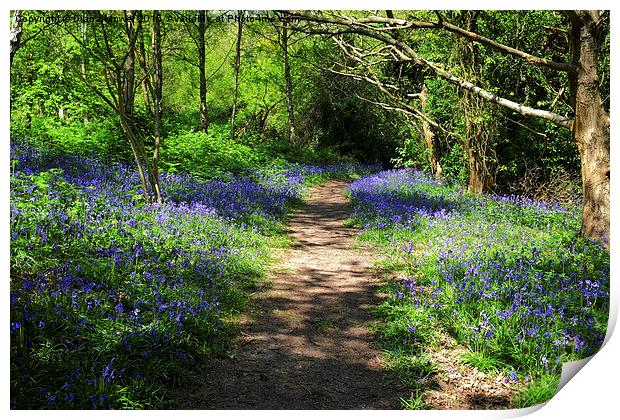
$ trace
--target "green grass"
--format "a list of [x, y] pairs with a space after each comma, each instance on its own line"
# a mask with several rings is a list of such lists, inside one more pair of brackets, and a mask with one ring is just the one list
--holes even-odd
[[485, 372], [497, 374], [501, 371], [511, 370], [512, 367], [507, 364], [506, 362], [499, 359], [498, 358], [483, 352], [474, 352], [465, 354], [462, 358], [464, 362], [474, 367], [483, 372]]
[[424, 393], [417, 390], [413, 392], [411, 397], [407, 398], [400, 398], [401, 403], [403, 408], [407, 410], [427, 410], [433, 408], [426, 404], [423, 399]]
[[546, 374], [534, 379], [525, 389], [524, 389], [517, 392], [514, 396], [512, 402], [515, 408], [523, 408], [532, 406], [547, 402], [549, 400], [556, 394], [559, 383], [560, 375], [558, 374]]

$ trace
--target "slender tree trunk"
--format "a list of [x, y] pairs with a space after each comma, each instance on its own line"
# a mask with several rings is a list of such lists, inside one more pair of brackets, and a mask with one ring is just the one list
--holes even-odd
[[242, 20], [243, 16], [243, 11], [238, 11], [238, 28], [236, 44], [236, 51], [234, 72], [235, 76], [234, 75], [235, 83], [234, 81], [233, 103], [231, 121], [231, 138], [234, 139], [235, 137], [235, 121], [237, 109], [238, 92], [239, 80], [239, 73], [241, 53], [242, 27], [243, 28]]
[[[86, 61], [85, 56], [83, 53], [81, 56], [80, 69], [82, 80], [86, 80]], [[83, 20], [81, 27], [81, 40], [84, 45], [86, 44], [87, 30], [86, 22]], [[88, 122], [88, 116], [87, 107], [83, 107], [83, 122], [85, 126]]]
[[291, 76], [290, 71], [288, 48], [288, 25], [286, 19], [282, 23], [282, 43], [284, 67], [284, 73], [286, 88], [287, 110], [288, 114], [289, 134], [289, 140], [292, 145], [296, 145], [297, 141], [295, 129], [294, 114], [294, 107]]
[[22, 21], [23, 19], [21, 10], [15, 10], [13, 14], [12, 27], [10, 33], [10, 64], [12, 67], [12, 62], [15, 54], [20, 46], [20, 39], [23, 31], [22, 26]]
[[[12, 24], [10, 34], [10, 67], [11, 69], [14, 56], [20, 46], [20, 40], [22, 33], [22, 14], [21, 10], [15, 10], [13, 14]], [[11, 99], [9, 106], [9, 113], [10, 111], [9, 121], [11, 121], [11, 117], [13, 102]], [[30, 128], [30, 117], [28, 114], [27, 121], [27, 127]]]
[[150, 197], [149, 188], [147, 182], [147, 178], [145, 174], [146, 163], [143, 159], [145, 155], [141, 146], [141, 140], [135, 133], [122, 109], [119, 109], [119, 117], [122, 129], [125, 136], [129, 143], [133, 154], [145, 200], [150, 201]]
[[119, 96], [118, 111], [124, 133], [130, 144], [136, 163], [140, 180], [145, 198], [148, 203], [152, 202], [154, 194], [150, 187], [150, 182], [146, 180], [149, 175], [148, 159], [144, 147], [143, 140], [135, 128], [133, 118], [135, 75], [135, 48], [138, 34], [136, 32], [134, 24], [135, 16], [133, 11], [125, 11], [125, 26], [128, 42], [127, 51], [122, 69], [118, 68], [116, 77], [118, 85], [118, 92]]
[[[65, 112], [63, 104], [61, 103], [58, 108], [58, 116], [60, 120], [64, 120], [65, 118]], [[61, 77], [64, 72], [64, 66], [61, 65], [59, 71], [60, 69], [60, 73]]]
[[[136, 33], [133, 33], [130, 26], [128, 26], [128, 36], [134, 35], [136, 40], [138, 60], [142, 71], [141, 86], [144, 101], [148, 111], [153, 120], [152, 132], [153, 136], [153, 153], [150, 160], [144, 146], [144, 141], [129, 116], [124, 116], [126, 121], [123, 127], [126, 131], [139, 169], [140, 178], [144, 185], [145, 197], [149, 203], [162, 203], [162, 198], [159, 180], [158, 166], [159, 160], [159, 152], [162, 134], [161, 124], [162, 114], [162, 81], [163, 76], [161, 48], [161, 20], [159, 11], [153, 11], [151, 27], [151, 36], [152, 68], [149, 69], [144, 42], [144, 35], [142, 21], [142, 11], [136, 12], [137, 22]], [[128, 56], [133, 55], [130, 48]]]
[[161, 205], [162, 199], [159, 182], [158, 164], [159, 162], [159, 152], [162, 134], [161, 122], [163, 110], [163, 98], [162, 94], [163, 74], [161, 42], [160, 11], [153, 11], [152, 36], [153, 64], [154, 68], [153, 87], [154, 123], [153, 127], [154, 137], [153, 153], [152, 157], [150, 175], [152, 188], [155, 194], [155, 201]]
[[151, 104], [150, 97], [145, 80], [141, 80], [141, 88], [144, 105], [146, 110], [149, 115], [153, 115], [153, 109]]
[[200, 129], [206, 133], [208, 132], [208, 118], [206, 100], [206, 95], [207, 91], [206, 84], [206, 56], [205, 47], [206, 17], [205, 10], [198, 11], [198, 51], [199, 77], [200, 111]]
[[149, 115], [153, 116], [154, 112], [151, 103], [148, 82], [150, 76], [148, 73], [148, 67], [146, 59], [146, 54], [144, 45], [144, 41], [142, 31], [142, 21], [138, 19], [138, 30], [140, 33], [140, 39], [138, 43], [138, 57], [139, 63], [143, 73], [140, 84], [141, 89], [145, 108]]
[[[432, 130], [428, 121], [422, 119], [422, 129], [424, 140], [429, 151], [429, 158], [432, 175], [435, 180], [440, 180], [442, 169], [439, 163], [439, 145], [434, 132]], [[421, 109], [423, 110], [429, 95], [428, 89], [426, 85], [424, 85], [419, 100]]]
[[145, 108], [149, 115], [153, 118], [153, 111], [150, 98], [150, 92], [151, 88], [149, 85], [149, 78], [151, 77], [149, 73], [144, 42], [144, 36], [142, 20], [142, 12], [138, 10], [138, 19], [137, 26], [138, 36], [137, 49], [138, 59], [142, 72], [142, 76], [140, 82], [140, 86], [142, 93], [143, 100]]
[[135, 39], [134, 16], [133, 11], [125, 11], [126, 29], [128, 40], [128, 51], [125, 58], [124, 69], [123, 99], [122, 101], [124, 108], [125, 115], [129, 118], [133, 117], [134, 98], [135, 92], [134, 88], [135, 84], [135, 41], [131, 42]]
[[597, 11], [578, 11], [576, 19], [572, 19], [571, 30], [572, 45], [578, 47], [573, 49], [573, 58], [578, 65], [578, 71], [572, 75], [571, 86], [574, 86], [575, 119], [573, 129], [581, 160], [584, 205], [582, 223], [583, 234], [587, 237], [600, 240], [609, 247], [610, 217], [610, 119], [604, 108], [598, 87], [599, 81], [597, 66], [598, 49], [596, 43], [596, 31]]

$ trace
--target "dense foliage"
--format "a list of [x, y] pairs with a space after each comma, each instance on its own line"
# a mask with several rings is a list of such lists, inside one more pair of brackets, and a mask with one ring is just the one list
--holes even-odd
[[[380, 244], [385, 252], [387, 266], [402, 273], [400, 281], [391, 286], [391, 294], [381, 307], [383, 323], [379, 331], [386, 339], [392, 354], [424, 359], [443, 333], [448, 333], [470, 349], [470, 355], [465, 361], [483, 370], [504, 372], [511, 381], [528, 382], [529, 387], [516, 403], [525, 406], [545, 401], [554, 394], [562, 363], [591, 355], [599, 349], [605, 336], [609, 307], [610, 254], [599, 245], [579, 237], [579, 209], [517, 196], [475, 196], [430, 180], [424, 173], [408, 170], [383, 172], [354, 181], [349, 188], [354, 208], [353, 219], [365, 228], [364, 238]], [[412, 375], [421, 379], [426, 372], [413, 370]]]

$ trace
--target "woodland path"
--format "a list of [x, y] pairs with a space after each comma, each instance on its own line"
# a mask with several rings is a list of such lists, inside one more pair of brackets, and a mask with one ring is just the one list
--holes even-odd
[[196, 372], [190, 386], [184, 387], [176, 398], [180, 408], [198, 409], [401, 409], [398, 397], [404, 391], [384, 378], [381, 351], [374, 342], [368, 325], [373, 321], [372, 310], [379, 300], [378, 288], [380, 281], [372, 272], [371, 254], [354, 243], [355, 229], [345, 227], [343, 223], [350, 213], [343, 191], [347, 182], [333, 180], [311, 189], [306, 203], [293, 214], [288, 225], [293, 242], [292, 246], [281, 253], [268, 278], [266, 286], [253, 295], [251, 307], [240, 320], [241, 336], [228, 359], [219, 360], [204, 373]]

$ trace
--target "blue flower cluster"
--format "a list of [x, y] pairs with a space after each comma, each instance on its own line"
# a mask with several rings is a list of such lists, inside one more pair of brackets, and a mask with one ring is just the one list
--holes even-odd
[[379, 172], [371, 176], [355, 180], [349, 187], [354, 208], [353, 217], [362, 223], [365, 228], [410, 227], [418, 225], [422, 219], [433, 220], [449, 218], [453, 212], [458, 212], [458, 207], [455, 202], [446, 196], [440, 184], [429, 179], [427, 175], [422, 172], [405, 169]]
[[[388, 254], [407, 275], [395, 289], [390, 304], [411, 309], [398, 312], [405, 317], [439, 320], [439, 325], [475, 351], [491, 354], [506, 365], [531, 374], [556, 369], [559, 363], [593, 354], [600, 348], [605, 336], [609, 307], [609, 252], [598, 244], [582, 239], [579, 234], [579, 210], [516, 196], [475, 196], [434, 182], [421, 173], [409, 169], [384, 172], [357, 180], [350, 187], [355, 219], [366, 228], [368, 238], [376, 237], [386, 246]], [[411, 325], [412, 319], [402, 319], [403, 336], [407, 335], [406, 325]]]

